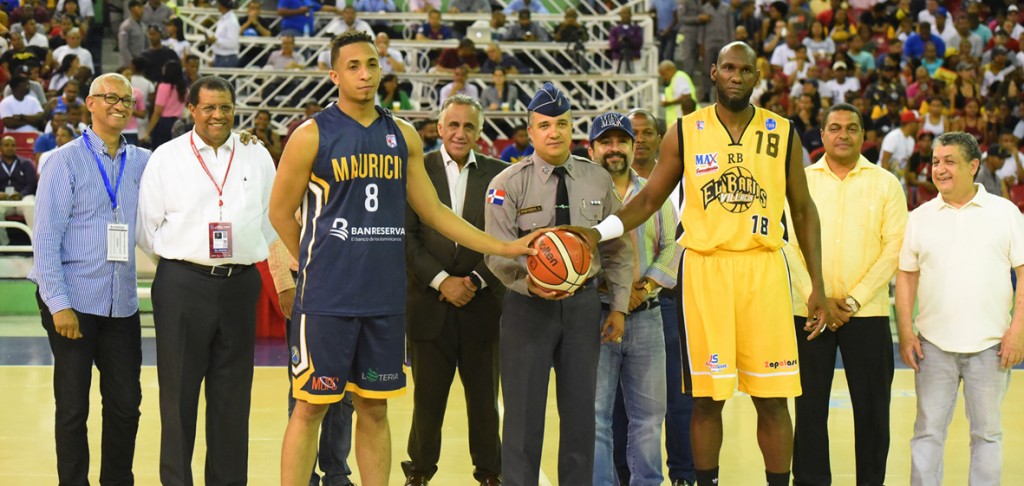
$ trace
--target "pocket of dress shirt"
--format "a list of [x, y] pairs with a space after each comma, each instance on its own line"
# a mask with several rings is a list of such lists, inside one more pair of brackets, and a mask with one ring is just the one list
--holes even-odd
[[517, 215], [516, 224], [518, 228], [520, 236], [524, 235], [537, 229], [553, 226], [554, 223], [551, 211], [539, 211], [530, 213]]
[[585, 221], [592, 223], [598, 223], [603, 219], [604, 213], [604, 203], [599, 199], [585, 199], [582, 203], [579, 209], [580, 213]]

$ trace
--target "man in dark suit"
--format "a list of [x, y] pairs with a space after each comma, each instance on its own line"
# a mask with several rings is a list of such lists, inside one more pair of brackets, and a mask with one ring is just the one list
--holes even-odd
[[[410, 459], [402, 464], [407, 480], [405, 485], [425, 486], [436, 471], [441, 445], [441, 431], [450, 387], [457, 368], [466, 393], [470, 453], [475, 467], [473, 475], [481, 485], [500, 485], [501, 460], [497, 403], [498, 383], [498, 327], [505, 288], [485, 265], [481, 254], [457, 245], [436, 230], [422, 223], [413, 210], [407, 210], [408, 297], [407, 332], [415, 388], [413, 418], [408, 447]], [[453, 95], [444, 102], [437, 127], [443, 142], [441, 148], [424, 155], [425, 167], [441, 201], [474, 226], [483, 230], [485, 194], [491, 179], [508, 166], [505, 162], [473, 152], [483, 126], [483, 108], [476, 99], [463, 95]]]

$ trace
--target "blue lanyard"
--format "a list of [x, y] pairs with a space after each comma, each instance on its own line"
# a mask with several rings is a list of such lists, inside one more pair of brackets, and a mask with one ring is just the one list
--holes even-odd
[[100, 158], [93, 150], [89, 141], [87, 134], [83, 134], [82, 138], [91, 154], [93, 154], [100, 172], [108, 194], [112, 204], [112, 209], [116, 210], [117, 206], [117, 194], [123, 175], [126, 161], [127, 147], [123, 148], [120, 166], [117, 178], [116, 184], [112, 189], [110, 183], [109, 178]]

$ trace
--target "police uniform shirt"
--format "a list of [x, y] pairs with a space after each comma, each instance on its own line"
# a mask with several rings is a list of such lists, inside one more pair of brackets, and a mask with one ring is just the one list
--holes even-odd
[[[558, 179], [553, 173], [554, 166], [544, 161], [535, 153], [503, 171], [491, 181], [487, 194], [485, 231], [501, 240], [517, 239], [533, 230], [555, 226], [555, 202]], [[585, 227], [593, 226], [619, 209], [621, 204], [615, 194], [611, 178], [605, 169], [582, 158], [570, 156], [564, 165], [568, 172], [567, 185], [570, 203], [570, 224]], [[592, 278], [603, 269], [612, 297], [612, 310], [627, 312], [632, 278], [633, 250], [628, 240], [621, 237], [600, 244], [598, 254], [593, 260], [588, 278]], [[526, 282], [526, 257], [519, 257], [514, 260], [493, 256], [485, 256], [486, 265], [508, 289], [530, 297]]]

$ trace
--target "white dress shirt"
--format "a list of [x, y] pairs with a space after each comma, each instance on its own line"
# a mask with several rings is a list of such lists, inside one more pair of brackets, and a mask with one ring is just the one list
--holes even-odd
[[944, 351], [954, 353], [976, 353], [998, 344], [1009, 327], [1014, 296], [1008, 272], [1024, 264], [1024, 218], [1014, 204], [1001, 197], [987, 193], [980, 184], [975, 184], [978, 194], [960, 209], [946, 204], [941, 195], [923, 204], [910, 214], [899, 260], [899, 269], [906, 272], [921, 272], [917, 296], [919, 313], [914, 322], [923, 337]]
[[[466, 164], [461, 168], [448, 153], [443, 144], [440, 149], [447, 179], [451, 204], [451, 208], [458, 216], [462, 217], [465, 200], [465, 196], [468, 178], [468, 173], [471, 167], [478, 168], [475, 155], [475, 151], [470, 151]], [[440, 291], [439, 286], [450, 274], [442, 269], [434, 278], [429, 285], [436, 290]], [[481, 288], [486, 287], [486, 282], [477, 274], [481, 283]]]
[[[137, 232], [137, 244], [145, 253], [166, 259], [183, 260], [205, 265], [252, 264], [266, 259], [269, 253], [268, 245], [278, 237], [268, 218], [269, 201], [275, 170], [270, 153], [260, 144], [243, 145], [235, 133], [215, 152], [193, 130], [160, 146], [152, 155], [141, 180]], [[232, 254], [230, 258], [210, 258], [209, 223], [230, 222]], [[218, 185], [223, 181], [223, 208], [219, 209], [217, 189], [195, 155], [190, 144], [190, 137]], [[233, 148], [234, 158], [225, 182], [225, 176]]]
[[234, 12], [230, 11], [221, 16], [215, 26], [215, 33], [216, 41], [212, 46], [212, 50], [215, 55], [225, 56], [238, 55], [240, 51], [240, 45], [239, 41], [240, 31], [240, 25]]

